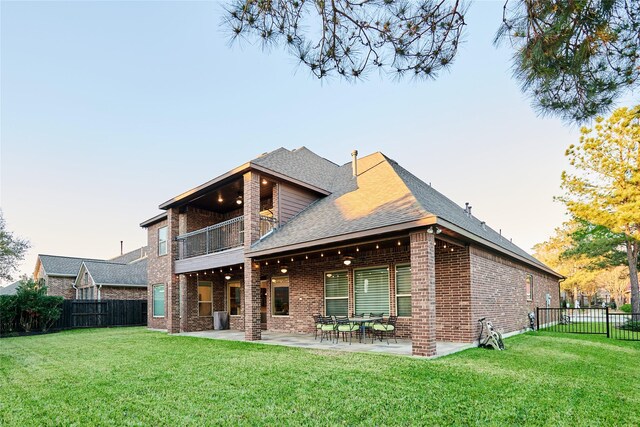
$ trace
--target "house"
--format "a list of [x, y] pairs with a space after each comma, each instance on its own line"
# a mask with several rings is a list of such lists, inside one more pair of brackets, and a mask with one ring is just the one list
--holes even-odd
[[[39, 254], [36, 263], [33, 276], [35, 280], [44, 280], [47, 290], [47, 294], [53, 296], [61, 296], [68, 299], [137, 299], [146, 297], [146, 246], [108, 260]], [[94, 281], [86, 266], [91, 266], [97, 277]], [[110, 265], [103, 267], [97, 267], [102, 263]]]
[[17, 291], [17, 289], [20, 285], [23, 282], [19, 281], [17, 281], [3, 287], [0, 287], [0, 295], [15, 295]]
[[161, 204], [162, 213], [140, 224], [148, 231], [149, 328], [167, 329], [170, 333], [211, 329], [213, 311], [229, 312], [231, 328], [243, 330], [247, 340], [260, 340], [262, 329], [286, 332], [313, 332], [313, 314], [342, 315], [377, 312], [398, 316], [398, 334], [411, 339], [413, 355], [433, 356], [437, 341], [472, 342], [477, 339], [479, 317], [488, 317], [498, 329], [506, 333], [522, 330], [528, 323], [527, 313], [550, 300], [552, 306], [559, 306], [559, 275], [471, 214], [471, 206], [461, 207], [378, 151], [359, 159], [355, 150], [351, 162], [340, 166], [304, 148], [292, 150], [281, 148], [260, 156]]

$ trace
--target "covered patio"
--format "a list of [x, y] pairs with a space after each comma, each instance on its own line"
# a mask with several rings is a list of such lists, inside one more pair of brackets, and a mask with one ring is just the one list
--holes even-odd
[[[321, 342], [320, 337], [315, 339], [313, 334], [304, 334], [267, 331], [262, 331], [260, 343], [262, 344], [304, 348], [316, 350], [386, 354], [404, 356], [412, 356], [412, 342], [408, 339], [398, 339], [396, 344], [392, 338], [388, 345], [385, 339], [381, 342], [377, 340], [372, 343], [369, 338], [362, 344], [356, 339], [350, 344], [341, 340], [337, 342], [325, 340]], [[183, 332], [176, 335], [203, 338], [234, 341], [248, 341], [243, 330], [209, 330], [193, 332]], [[436, 351], [435, 358], [458, 352], [473, 347], [473, 344], [465, 343], [444, 342], [438, 341], [436, 345]]]

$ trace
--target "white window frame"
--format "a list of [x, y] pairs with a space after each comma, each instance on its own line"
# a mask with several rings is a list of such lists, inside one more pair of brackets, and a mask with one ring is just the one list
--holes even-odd
[[324, 315], [327, 316], [326, 310], [327, 306], [326, 302], [328, 299], [333, 300], [345, 299], [345, 297], [327, 297], [326, 284], [327, 274], [340, 273], [346, 273], [347, 277], [347, 293], [346, 297], [347, 301], [347, 316], [349, 315], [348, 311], [350, 295], [349, 290], [349, 270], [333, 270], [324, 272], [323, 276], [324, 280]]
[[398, 291], [398, 279], [397, 281], [398, 273], [398, 268], [401, 267], [409, 267], [409, 268], [411, 272], [411, 264], [409, 263], [404, 263], [402, 264], [396, 264], [395, 267], [395, 274], [394, 278], [395, 292], [396, 293], [395, 298], [395, 308], [396, 314], [398, 317], [405, 318], [410, 318], [413, 316], [400, 316], [398, 313], [398, 297], [407, 297], [412, 298], [411, 290], [408, 294], [399, 294]]
[[[210, 296], [211, 299], [207, 301], [208, 300], [200, 300], [200, 294], [198, 290], [198, 317], [212, 317], [213, 315], [213, 282], [211, 281], [197, 281], [197, 289], [201, 286], [207, 286], [211, 289]], [[211, 314], [209, 315], [201, 315], [200, 312], [200, 304], [202, 303], [207, 303], [211, 304]]]
[[533, 275], [529, 273], [526, 273], [525, 281], [526, 287], [525, 289], [527, 302], [528, 301], [533, 301], [534, 293], [534, 284]]
[[[164, 226], [159, 228], [158, 229], [158, 256], [163, 256], [168, 254], [168, 242], [169, 238], [168, 233], [168, 226]], [[160, 236], [160, 232], [165, 229], [167, 235], [166, 237], [163, 241]], [[161, 244], [164, 243], [164, 253], [162, 253], [161, 248]]]
[[[291, 297], [290, 282], [289, 275], [281, 275], [279, 276], [273, 276], [270, 283], [271, 287], [271, 317], [290, 317], [291, 307]], [[284, 315], [282, 314], [275, 314], [275, 288], [285, 287], [289, 289], [288, 294], [289, 314]], [[274, 280], [280, 279], [287, 278], [287, 285], [278, 284], [274, 284]]]
[[[241, 317], [243, 314], [243, 308], [242, 287], [240, 281], [232, 281], [227, 283], [227, 305], [230, 318], [231, 317]], [[231, 315], [231, 288], [236, 288], [236, 287], [240, 289], [240, 297], [239, 314]]]
[[155, 314], [155, 297], [154, 299], [155, 293], [155, 288], [161, 286], [163, 287], [164, 303], [163, 301], [164, 309], [165, 314], [166, 312], [166, 289], [165, 284], [161, 283], [160, 284], [156, 284], [152, 285], [152, 317], [155, 318], [164, 318], [165, 316], [164, 314], [160, 316]]
[[[356, 308], [357, 299], [355, 295], [356, 293], [356, 273], [359, 271], [368, 270], [372, 270], [386, 268], [388, 272], [388, 278], [389, 282], [388, 284], [389, 306], [389, 312], [391, 308], [391, 287], [390, 278], [391, 270], [389, 264], [382, 264], [383, 265], [361, 267], [353, 269], [353, 307], [354, 311], [357, 311]], [[387, 317], [391, 313], [386, 313]], [[365, 313], [366, 316], [370, 313]]]

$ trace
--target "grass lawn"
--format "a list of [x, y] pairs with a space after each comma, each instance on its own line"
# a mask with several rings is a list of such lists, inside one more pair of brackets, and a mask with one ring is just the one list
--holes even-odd
[[517, 336], [506, 340], [507, 352], [473, 349], [435, 360], [383, 355], [309, 351], [304, 349], [174, 336], [135, 327], [68, 331], [49, 335], [0, 339], [0, 426], [63, 425], [264, 425], [436, 425], [459, 424], [523, 425], [640, 425], [640, 342], [625, 342], [594, 336], [542, 332]]
[[[604, 322], [572, 322], [566, 325], [558, 324], [547, 327], [546, 330], [552, 332], [588, 333], [591, 334], [601, 334], [606, 336], [607, 330], [607, 324]], [[609, 333], [612, 338], [624, 340], [640, 340], [640, 331], [620, 328], [624, 323], [622, 320], [617, 323], [612, 322], [609, 326]]]

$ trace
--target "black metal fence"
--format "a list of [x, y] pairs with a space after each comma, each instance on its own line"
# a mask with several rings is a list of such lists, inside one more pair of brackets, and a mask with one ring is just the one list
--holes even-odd
[[613, 313], [608, 307], [602, 308], [582, 308], [578, 309], [566, 308], [543, 308], [537, 307], [536, 312], [537, 330], [581, 334], [594, 334], [605, 335], [609, 338], [624, 340], [640, 341], [640, 313]]

